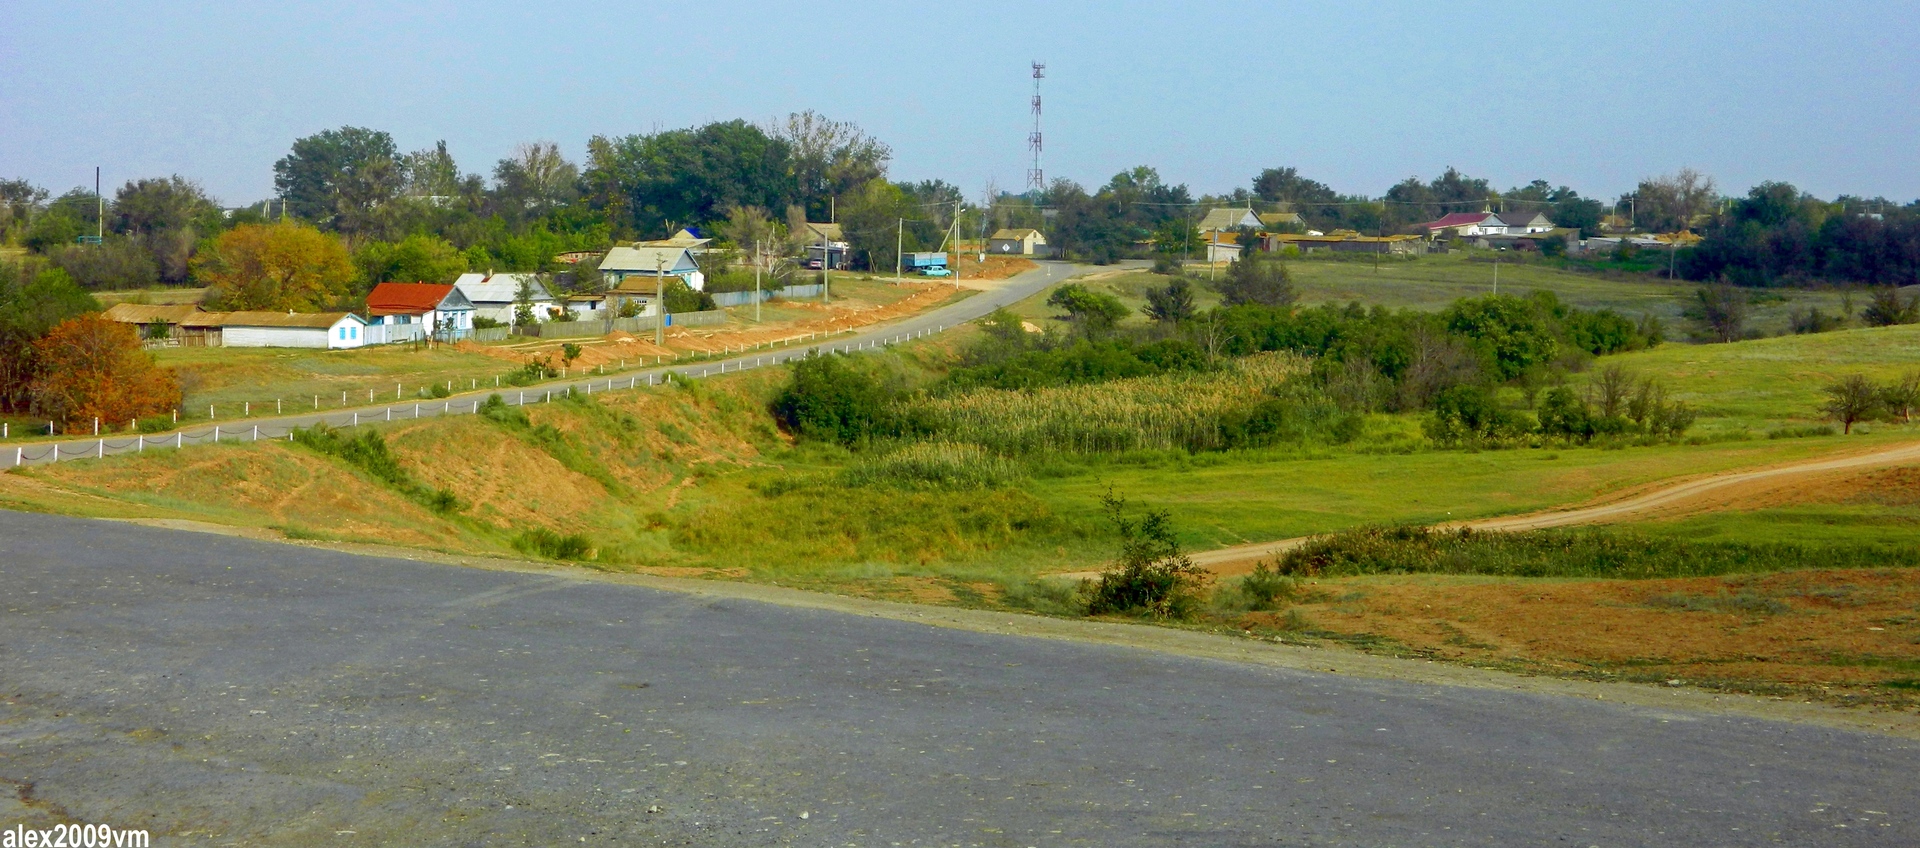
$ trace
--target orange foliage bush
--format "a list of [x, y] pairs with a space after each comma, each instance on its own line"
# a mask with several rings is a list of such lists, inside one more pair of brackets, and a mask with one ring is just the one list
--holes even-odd
[[104, 424], [118, 425], [177, 407], [182, 395], [173, 373], [157, 366], [150, 355], [142, 349], [133, 327], [91, 313], [66, 320], [33, 343], [40, 368], [30, 390], [38, 412], [77, 427], [96, 417]]

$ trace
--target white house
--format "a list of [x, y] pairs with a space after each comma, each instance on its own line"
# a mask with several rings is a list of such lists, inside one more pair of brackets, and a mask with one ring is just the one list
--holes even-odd
[[1199, 231], [1230, 231], [1245, 227], [1259, 230], [1263, 225], [1261, 217], [1250, 208], [1216, 208], [1211, 210], [1196, 224]]
[[1504, 227], [1501, 234], [1512, 235], [1521, 235], [1547, 232], [1554, 229], [1554, 225], [1542, 212], [1532, 212], [1509, 211], [1496, 213], [1493, 217], [1497, 218]]
[[463, 273], [454, 283], [454, 288], [472, 304], [474, 317], [491, 319], [504, 325], [516, 325], [516, 314], [521, 286], [526, 285], [530, 290], [534, 318], [536, 322], [551, 320], [560, 308], [537, 274], [525, 273], [490, 273]]
[[704, 290], [704, 275], [699, 269], [690, 250], [686, 247], [644, 246], [613, 247], [600, 262], [599, 269], [608, 288], [617, 288], [630, 277], [676, 276], [682, 278], [695, 291]]
[[407, 324], [423, 324], [427, 333], [446, 341], [455, 341], [470, 335], [473, 328], [472, 319], [475, 312], [473, 303], [452, 284], [402, 283], [387, 282], [376, 285], [367, 297], [367, 308], [373, 323], [390, 325]]
[[366, 321], [351, 313], [304, 313], [260, 311], [217, 313], [223, 345], [227, 347], [277, 347], [339, 349], [360, 347], [364, 342]]
[[1011, 255], [1028, 256], [1040, 254], [1046, 245], [1045, 237], [1037, 230], [1029, 228], [1003, 228], [993, 233], [989, 239], [989, 252], [998, 255]]

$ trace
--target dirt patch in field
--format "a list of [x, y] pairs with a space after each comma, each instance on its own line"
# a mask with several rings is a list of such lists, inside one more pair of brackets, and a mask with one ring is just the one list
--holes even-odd
[[1003, 280], [1034, 269], [1039, 266], [1032, 261], [1021, 257], [987, 254], [984, 258], [984, 262], [979, 260], [980, 253], [970, 251], [961, 253], [957, 262], [957, 269], [963, 282], [971, 280]]
[[401, 428], [387, 437], [392, 450], [422, 483], [430, 487], [451, 489], [469, 506], [465, 514], [503, 530], [539, 526], [561, 532], [577, 530], [577, 518], [595, 509], [607, 495], [598, 483], [563, 466], [547, 453], [494, 427], [471, 420], [458, 420]]
[[1375, 577], [1310, 581], [1300, 602], [1281, 612], [1250, 613], [1238, 623], [1246, 628], [1291, 632], [1397, 653], [1515, 669], [1648, 682], [1670, 681], [1764, 693], [1836, 696], [1885, 703], [1920, 702], [1920, 573], [1913, 570], [1846, 570], [1640, 581], [1506, 580], [1433, 576]]

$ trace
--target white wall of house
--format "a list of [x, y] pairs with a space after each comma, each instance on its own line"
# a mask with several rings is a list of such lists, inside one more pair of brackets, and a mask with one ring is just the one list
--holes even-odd
[[222, 344], [228, 347], [275, 347], [325, 349], [357, 348], [364, 344], [364, 335], [360, 322], [350, 319], [344, 319], [327, 328], [309, 327], [269, 327], [225, 326], [222, 331]]
[[229, 347], [278, 347], [326, 349], [330, 346], [330, 331], [324, 328], [288, 327], [254, 327], [228, 326], [223, 328], [223, 345]]

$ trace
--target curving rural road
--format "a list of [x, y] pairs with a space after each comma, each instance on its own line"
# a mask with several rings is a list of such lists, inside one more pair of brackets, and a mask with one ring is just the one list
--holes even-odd
[[[1664, 707], [1548, 695], [1499, 688], [1368, 679], [1077, 641], [933, 627], [894, 618], [723, 596], [724, 587], [668, 592], [570, 572], [493, 571], [62, 517], [0, 512], [0, 827], [76, 822], [154, 829], [166, 845], [678, 845], [991, 846], [1920, 845], [1920, 815], [1911, 804], [1920, 750], [1910, 738]], [[1266, 651], [1282, 647], [1163, 631]], [[1057, 622], [1087, 632], [1125, 626]]]
[[[1568, 509], [1452, 522], [1436, 526], [1497, 531], [1520, 531], [1629, 520], [1679, 509], [1710, 496], [1758, 483], [1780, 482], [1825, 473], [1920, 464], [1920, 442], [1895, 446], [1852, 455], [1795, 462], [1751, 470], [1723, 472], [1656, 484], [1653, 488], [1593, 504]], [[1316, 538], [1310, 536], [1221, 548], [1192, 554], [1194, 562], [1218, 574], [1237, 574], [1251, 570], [1255, 564]], [[1094, 577], [1099, 572], [1077, 572], [1059, 577]]]
[[0, 468], [88, 459], [152, 450], [175, 449], [219, 442], [286, 438], [292, 430], [323, 423], [336, 427], [370, 425], [388, 421], [472, 413], [488, 395], [499, 394], [510, 404], [534, 403], [561, 393], [619, 391], [666, 380], [670, 375], [697, 378], [780, 364], [818, 352], [856, 352], [884, 347], [940, 333], [1027, 298], [1056, 283], [1099, 269], [1048, 260], [1033, 270], [1019, 274], [963, 300], [896, 321], [808, 345], [797, 345], [693, 364], [634, 370], [613, 376], [548, 382], [526, 389], [492, 389], [421, 402], [408, 401], [328, 410], [322, 413], [253, 417], [147, 435], [57, 440], [17, 443], [0, 457]]

